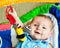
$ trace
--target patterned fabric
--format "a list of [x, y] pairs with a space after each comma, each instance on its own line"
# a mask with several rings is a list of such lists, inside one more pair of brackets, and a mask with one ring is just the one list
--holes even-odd
[[0, 24], [0, 30], [6, 30], [11, 29], [11, 24]]
[[9, 30], [3, 30], [1, 31], [0, 29], [0, 48], [12, 48], [11, 38], [10, 34], [11, 32], [10, 28]]
[[[49, 12], [55, 16], [57, 18], [59, 27], [60, 29], [60, 11], [57, 7], [53, 6], [52, 6], [49, 11]], [[52, 11], [51, 12], [51, 10], [52, 10]]]
[[[59, 35], [58, 39], [59, 43], [59, 48], [60, 48], [60, 8], [59, 10], [56, 6], [52, 6], [49, 11], [49, 12], [55, 16], [57, 18], [59, 30]], [[51, 10], [52, 10], [52, 11], [51, 12]]]

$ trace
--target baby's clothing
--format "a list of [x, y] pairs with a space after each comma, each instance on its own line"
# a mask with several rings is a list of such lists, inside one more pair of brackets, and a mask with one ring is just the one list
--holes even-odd
[[50, 48], [49, 43], [44, 40], [32, 40], [31, 36], [27, 33], [25, 31], [24, 35], [25, 33], [26, 39], [23, 43], [22, 41], [18, 43], [19, 44], [15, 47], [17, 48]]

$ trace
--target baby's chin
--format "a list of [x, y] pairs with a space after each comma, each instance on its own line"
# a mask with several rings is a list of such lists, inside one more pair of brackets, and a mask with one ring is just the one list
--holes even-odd
[[37, 40], [47, 40], [49, 38], [34, 38]]
[[37, 37], [33, 37], [34, 40], [47, 40], [47, 38]]
[[47, 40], [47, 38], [43, 39], [44, 38], [36, 38], [33, 40]]
[[40, 40], [42, 38], [40, 37], [35, 37], [34, 35], [33, 39], [36, 40]]

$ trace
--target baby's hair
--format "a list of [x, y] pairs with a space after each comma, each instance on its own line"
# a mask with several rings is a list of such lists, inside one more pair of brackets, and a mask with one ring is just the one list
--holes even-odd
[[[51, 17], [50, 16], [42, 15], [37, 15], [36, 17], [41, 17], [48, 18], [50, 21], [51, 19]], [[34, 17], [32, 20], [33, 23], [34, 18], [36, 18]]]
[[42, 17], [40, 16], [47, 18], [49, 18], [51, 21], [51, 17], [46, 15], [36, 15], [38, 16]]

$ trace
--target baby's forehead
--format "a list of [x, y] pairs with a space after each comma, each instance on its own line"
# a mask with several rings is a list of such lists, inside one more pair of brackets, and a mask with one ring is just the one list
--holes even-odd
[[43, 16], [37, 16], [39, 17], [35, 17], [33, 20], [33, 22], [38, 22], [36, 23], [41, 22], [43, 23], [48, 22], [45, 24], [49, 23], [47, 24], [52, 23], [51, 19], [47, 17]]
[[45, 16], [36, 16], [32, 21], [38, 20], [42, 20], [43, 22], [43, 20], [50, 21], [51, 23], [51, 19], [49, 17]]
[[36, 18], [40, 18], [51, 19], [51, 18], [45, 15], [41, 15], [39, 16], [34, 17]]

